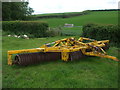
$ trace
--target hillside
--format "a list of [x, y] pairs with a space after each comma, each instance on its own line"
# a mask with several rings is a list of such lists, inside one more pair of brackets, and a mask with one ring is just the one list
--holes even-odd
[[40, 20], [45, 21], [47, 21], [48, 22], [50, 27], [53, 27], [62, 26], [66, 23], [74, 24], [76, 26], [81, 26], [87, 23], [93, 23], [108, 24], [117, 24], [118, 22], [118, 11], [93, 11], [95, 12], [90, 12], [89, 14], [78, 16], [67, 18], [55, 18], [41, 19], [38, 18], [37, 20], [40, 21], [38, 20], [42, 21]]

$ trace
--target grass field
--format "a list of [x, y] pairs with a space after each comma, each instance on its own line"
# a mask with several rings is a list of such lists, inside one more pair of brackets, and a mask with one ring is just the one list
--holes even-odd
[[[62, 31], [63, 35], [69, 35], [67, 36], [72, 35], [76, 35], [74, 36], [78, 35], [80, 36], [82, 32], [82, 27], [70, 27], [72, 28], [63, 27], [65, 23], [74, 24], [74, 26], [83, 26], [85, 24], [89, 23], [93, 23], [108, 24], [118, 24], [118, 11], [96, 11], [94, 12], [90, 12], [89, 14], [80, 16], [77, 16], [69, 18], [57, 18], [41, 19], [36, 20], [38, 21], [42, 21], [40, 20], [45, 21], [47, 21], [49, 25], [49, 27], [58, 27], [58, 26], [62, 27]], [[47, 15], [61, 15], [61, 13], [56, 13], [58, 14], [44, 14]], [[75, 13], [77, 13], [76, 11]]]
[[[56, 61], [52, 62], [48, 62], [30, 66], [24, 67], [13, 65], [15, 66], [8, 66], [7, 63], [7, 51], [10, 50], [23, 49], [34, 48], [39, 47], [39, 46], [44, 44], [45, 43], [54, 41], [66, 37], [58, 37], [40, 38], [36, 38], [27, 40], [25, 39], [20, 39], [12, 37], [3, 37], [3, 42], [2, 47], [3, 45], [2, 53], [3, 57], [2, 55], [3, 71], [2, 70], [3, 78], [3, 88], [117, 88], [118, 86], [118, 62], [113, 61], [109, 59], [96, 57], [88, 57], [80, 60], [69, 62], [64, 62], [61, 60]], [[107, 51], [109, 55], [117, 56], [119, 59], [120, 57], [119, 55], [118, 57], [118, 48], [112, 47]]]
[[82, 34], [82, 27], [63, 27], [61, 31], [62, 31], [62, 35], [71, 36], [81, 36]]
[[95, 11], [97, 12], [90, 12], [90, 13], [86, 15], [73, 17], [69, 18], [58, 18], [44, 19], [38, 19], [39, 22], [39, 20], [46, 21], [48, 22], [50, 27], [64, 26], [65, 23], [74, 24], [76, 26], [82, 26], [87, 23], [93, 23], [108, 24], [118, 24], [118, 11], [99, 11], [101, 12]]
[[[62, 36], [50, 37], [42, 38], [24, 39], [20, 38], [10, 37], [3, 36], [2, 43], [2, 64], [3, 68], [2, 73], [3, 84], [3, 88], [117, 88], [118, 86], [118, 62], [114, 61], [110, 59], [97, 57], [87, 57], [79, 60], [67, 62], [61, 61], [63, 60], [59, 60], [52, 62], [46, 62], [34, 65], [23, 67], [14, 65], [12, 66], [8, 66], [7, 63], [7, 51], [10, 50], [16, 50], [33, 48], [37, 48], [46, 43], [49, 43], [63, 38], [70, 37], [72, 36]], [[118, 23], [117, 19], [118, 19], [117, 11], [113, 11], [105, 12], [107, 11], [103, 11], [99, 12], [91, 12], [90, 14], [82, 16], [78, 16], [74, 17], [61, 19], [62, 18], [42, 19], [38, 19], [38, 21], [42, 20], [43, 21], [47, 21], [50, 27], [55, 27], [62, 26], [63, 31], [61, 31], [65, 34], [66, 33], [70, 35], [74, 35], [78, 38], [82, 33], [82, 27], [77, 27], [69, 28], [63, 27], [65, 23], [70, 23], [75, 25], [76, 26], [82, 26], [87, 23], [91, 22], [95, 23], [108, 24], [116, 24]], [[120, 48], [113, 47], [109, 47], [111, 48], [106, 52], [110, 55], [117, 56], [115, 57], [120, 58], [119, 54], [120, 50]]]

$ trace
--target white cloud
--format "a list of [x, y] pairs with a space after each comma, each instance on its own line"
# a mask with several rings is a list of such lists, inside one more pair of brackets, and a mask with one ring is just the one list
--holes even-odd
[[35, 11], [34, 13], [36, 14], [45, 13], [52, 13], [67, 12], [77, 12], [85, 10], [90, 10], [95, 9], [93, 10], [98, 9], [117, 9], [118, 7], [118, 0], [29, 0], [29, 6], [33, 8]]

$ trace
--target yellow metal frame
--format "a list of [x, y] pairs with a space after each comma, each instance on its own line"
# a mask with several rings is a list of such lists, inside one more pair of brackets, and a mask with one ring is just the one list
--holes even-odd
[[[105, 46], [105, 43], [107, 43], [108, 45], [109, 41], [109, 40], [98, 41], [96, 40], [87, 38], [81, 37], [77, 40], [73, 37], [70, 38], [67, 38], [63, 39], [50, 43], [44, 45], [39, 48], [30, 49], [16, 50], [12, 50], [8, 51], [8, 65], [12, 65], [13, 61], [12, 60], [12, 55], [15, 54], [24, 53], [39, 52], [61, 52], [61, 57], [63, 61], [68, 61], [69, 57], [69, 53], [72, 52], [79, 51], [83, 51], [81, 52], [85, 55], [92, 56], [96, 56], [101, 57], [108, 58], [112, 59], [116, 61], [119, 61], [116, 57], [107, 55], [105, 51], [101, 48]], [[83, 40], [87, 40], [91, 42], [85, 43], [83, 43]], [[86, 52], [87, 49], [91, 49], [93, 51], [89, 52]], [[94, 48], [97, 48], [101, 51], [98, 51]], [[48, 45], [54, 45], [50, 47]]]

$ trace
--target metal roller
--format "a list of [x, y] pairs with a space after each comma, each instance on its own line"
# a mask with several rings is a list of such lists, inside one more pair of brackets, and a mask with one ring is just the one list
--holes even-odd
[[77, 52], [71, 52], [69, 56], [69, 60], [73, 61], [74, 60], [78, 60], [79, 58], [79, 60], [84, 57], [86, 56], [80, 51], [75, 51]]
[[45, 53], [43, 52], [40, 52], [36, 53], [29, 53], [19, 54], [15, 56], [14, 64], [23, 65], [23, 66], [28, 65], [34, 64], [42, 62], [52, 61], [59, 60], [61, 58], [61, 54], [58, 52], [49, 52]]

